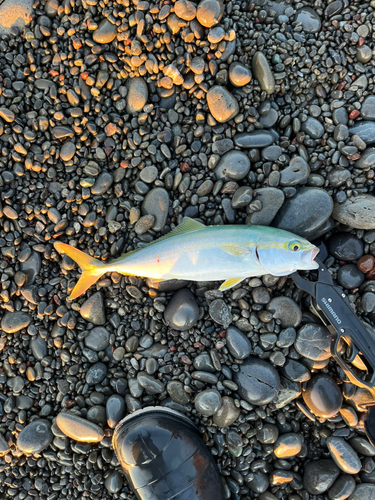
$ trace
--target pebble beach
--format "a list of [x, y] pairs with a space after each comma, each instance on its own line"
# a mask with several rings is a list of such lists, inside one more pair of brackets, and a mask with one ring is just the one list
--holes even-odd
[[160, 281], [108, 273], [76, 301], [67, 299], [81, 273], [72, 260], [53, 249], [55, 240], [73, 245], [103, 262], [142, 247], [174, 229], [187, 216], [208, 225], [241, 224], [270, 226], [290, 231], [320, 246], [320, 258], [349, 299], [352, 308], [375, 341], [375, 1], [279, 0], [160, 0], [0, 0], [0, 498], [19, 500], [135, 500], [111, 445], [115, 426], [128, 414], [155, 404], [181, 412], [193, 421], [217, 463], [227, 500], [375, 500], [375, 448], [364, 434], [362, 405], [373, 399], [369, 391], [352, 385], [330, 355], [331, 333], [309, 309], [309, 300], [288, 275], [248, 278], [226, 293], [218, 290], [221, 282]]

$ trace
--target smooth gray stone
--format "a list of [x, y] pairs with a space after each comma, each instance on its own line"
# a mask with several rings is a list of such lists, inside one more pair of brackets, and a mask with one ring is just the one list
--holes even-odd
[[358, 61], [365, 64], [369, 62], [372, 58], [372, 49], [367, 45], [363, 45], [359, 47], [358, 46], [356, 56]]
[[97, 425], [75, 414], [66, 412], [62, 412], [57, 415], [56, 419], [56, 423], [59, 429], [67, 436], [79, 442], [98, 442], [102, 440], [104, 436], [103, 430]]
[[230, 353], [237, 359], [244, 359], [250, 355], [252, 347], [250, 340], [246, 336], [246, 335], [239, 330], [233, 326], [228, 326], [226, 333], [226, 345]]
[[160, 343], [154, 343], [152, 346], [142, 351], [138, 351], [141, 353], [143, 357], [148, 358], [153, 357], [158, 359], [159, 358], [163, 358], [166, 353], [168, 352], [168, 348], [167, 345], [164, 345]]
[[32, 319], [30, 315], [21, 311], [15, 312], [7, 312], [3, 317], [1, 323], [1, 329], [6, 333], [15, 333], [27, 327], [30, 323]]
[[237, 87], [242, 87], [250, 82], [251, 78], [251, 73], [248, 67], [243, 64], [239, 62], [233, 62], [229, 68], [229, 79], [232, 84]]
[[53, 439], [53, 435], [51, 429], [51, 425], [49, 421], [43, 419], [35, 420], [29, 424], [22, 430], [18, 436], [17, 441], [17, 448], [24, 453], [30, 454], [39, 453], [46, 449], [49, 446]]
[[103, 351], [108, 347], [110, 334], [105, 328], [101, 327], [96, 327], [90, 330], [88, 335], [84, 339], [85, 346], [90, 349], [96, 352]]
[[0, 453], [4, 454], [8, 452], [10, 449], [9, 445], [5, 438], [4, 438], [3, 434], [0, 433]]
[[281, 171], [280, 184], [282, 186], [293, 186], [305, 183], [310, 175], [310, 169], [308, 165], [304, 159], [300, 157], [296, 156], [290, 162], [288, 167]]
[[254, 479], [248, 483], [247, 483], [250, 490], [255, 493], [263, 493], [268, 489], [269, 485], [269, 476], [264, 473], [258, 470], [254, 473]]
[[349, 129], [350, 136], [355, 134], [359, 136], [367, 145], [375, 144], [375, 122], [371, 121], [364, 120], [357, 123]]
[[351, 172], [348, 170], [343, 168], [343, 167], [338, 166], [334, 168], [328, 173], [327, 178], [330, 184], [334, 187], [339, 187], [345, 184], [346, 181], [351, 178]]
[[298, 327], [301, 322], [302, 316], [302, 312], [300, 308], [291, 298], [281, 296], [273, 298], [267, 305], [265, 308], [273, 314], [273, 318], [279, 320], [282, 328], [294, 327]]
[[353, 493], [350, 495], [349, 500], [375, 500], [375, 484], [367, 483], [363, 483], [357, 485]]
[[207, 389], [197, 394], [194, 401], [194, 405], [196, 410], [203, 416], [208, 417], [214, 415], [219, 409], [222, 403], [222, 399], [220, 393], [215, 389]]
[[286, 230], [303, 237], [309, 240], [313, 239], [315, 233], [329, 218], [333, 209], [333, 201], [329, 194], [323, 189], [312, 187], [304, 187], [298, 189], [296, 195], [290, 198], [287, 198], [273, 221], [272, 225], [277, 228]]
[[301, 130], [311, 137], [313, 139], [318, 139], [322, 137], [324, 133], [324, 128], [321, 122], [317, 119], [312, 117], [308, 117], [306, 121], [302, 123]]
[[283, 348], [290, 347], [294, 342], [296, 338], [296, 331], [293, 327], [289, 327], [285, 329], [280, 331], [276, 345], [281, 348]]
[[80, 309], [80, 313], [83, 318], [95, 325], [103, 325], [106, 320], [105, 316], [105, 312], [103, 300], [101, 292], [96, 292], [87, 299], [83, 304]]
[[273, 403], [277, 409], [280, 409], [287, 405], [292, 401], [299, 397], [301, 393], [301, 384], [289, 380], [284, 377], [280, 377], [280, 381], [281, 385], [278, 394]]
[[103, 381], [106, 376], [107, 372], [107, 367], [104, 363], [100, 362], [97, 362], [88, 369], [86, 373], [86, 380], [87, 384], [92, 385], [98, 384], [99, 383]]
[[285, 433], [278, 437], [277, 441], [274, 444], [274, 453], [277, 458], [290, 458], [296, 455], [301, 451], [303, 443], [303, 439], [301, 434], [293, 433]]
[[250, 203], [252, 199], [252, 195], [253, 191], [251, 187], [247, 186], [240, 186], [235, 192], [232, 198], [231, 203], [232, 208], [235, 209], [246, 207]]
[[366, 97], [362, 104], [361, 109], [361, 115], [365, 120], [369, 120], [374, 121], [375, 119], [375, 96], [373, 95], [369, 95], [371, 96]]
[[235, 135], [233, 139], [236, 146], [243, 148], [261, 148], [272, 145], [275, 141], [275, 137], [270, 131], [264, 130], [258, 130], [251, 132], [243, 132]]
[[254, 76], [258, 81], [260, 86], [263, 91], [267, 92], [269, 95], [275, 93], [275, 81], [273, 73], [266, 57], [261, 51], [257, 51], [253, 56], [252, 61], [252, 71]]
[[366, 439], [360, 436], [356, 436], [349, 441], [349, 442], [352, 447], [359, 453], [362, 455], [367, 456], [375, 456], [375, 447]]
[[265, 128], [271, 128], [275, 125], [278, 120], [279, 116], [278, 112], [273, 108], [271, 108], [268, 113], [263, 115], [261, 114], [258, 120], [263, 126]]
[[175, 380], [170, 380], [168, 383], [166, 388], [169, 395], [173, 401], [179, 404], [184, 405], [188, 404], [190, 400], [190, 398], [188, 394], [184, 389], [183, 383], [179, 381]]
[[315, 323], [307, 323], [299, 329], [294, 346], [296, 350], [301, 356], [317, 361], [322, 361], [330, 358], [331, 354], [330, 348], [331, 344], [331, 335], [327, 328], [322, 325]]
[[349, 121], [348, 113], [345, 107], [341, 107], [333, 110], [332, 115], [333, 120], [335, 125], [342, 124], [348, 125], [348, 119]]
[[269, 363], [261, 359], [253, 357], [248, 357], [240, 367], [239, 371], [233, 374], [233, 381], [239, 386], [238, 393], [239, 395], [250, 404], [262, 405], [267, 404], [274, 400], [276, 397], [280, 387], [280, 379], [278, 374], [274, 367]]
[[178, 290], [187, 286], [190, 282], [185, 280], [178, 280], [174, 279], [168, 280], [158, 280], [150, 278], [149, 277], [146, 281], [147, 286], [154, 289], [158, 290], [161, 292]]
[[279, 431], [275, 424], [271, 424], [265, 423], [262, 427], [261, 429], [256, 432], [256, 436], [258, 441], [263, 444], [271, 444], [275, 443], [278, 438], [279, 434]]
[[126, 408], [125, 405], [125, 401], [123, 397], [117, 394], [114, 394], [108, 398], [106, 405], [106, 413], [108, 426], [111, 428], [115, 428], [118, 423], [125, 417]]
[[321, 22], [320, 18], [316, 12], [311, 7], [305, 6], [296, 12], [295, 23], [302, 23], [303, 31], [307, 33], [316, 33], [320, 31], [321, 27]]
[[327, 446], [332, 458], [338, 467], [344, 472], [348, 474], [356, 474], [360, 471], [361, 467], [361, 462], [357, 454], [353, 448], [342, 438], [338, 437], [331, 436], [327, 438]]
[[148, 87], [146, 81], [141, 77], [136, 77], [132, 78], [128, 78], [125, 84], [128, 91], [126, 98], [126, 112], [132, 115], [141, 112], [143, 108], [146, 104], [148, 99]]
[[20, 396], [16, 396], [16, 407], [21, 410], [28, 410], [32, 408], [35, 401], [35, 400], [28, 396], [24, 395], [18, 395]]
[[222, 397], [222, 402], [221, 406], [218, 410], [213, 417], [213, 421], [216, 426], [221, 427], [228, 427], [232, 425], [236, 421], [240, 414], [240, 409], [235, 406], [234, 401], [231, 397], [226, 396]]
[[164, 384], [160, 381], [149, 375], [145, 372], [138, 372], [137, 377], [137, 379], [140, 385], [144, 388], [147, 393], [152, 395], [155, 394], [159, 394], [163, 392], [164, 390]]
[[[355, 167], [363, 170], [366, 171], [374, 167], [375, 163], [375, 147], [370, 147], [372, 148], [368, 148], [363, 152], [361, 154], [361, 158], [358, 159], [355, 163]], [[374, 99], [375, 101], [375, 96]], [[374, 105], [375, 107], [375, 102]]]
[[[220, 123], [224, 123], [234, 118], [238, 114], [239, 110], [239, 105], [237, 100], [226, 88], [216, 85], [209, 89], [206, 95], [207, 103], [210, 112], [214, 119]], [[204, 1], [211, 1], [209, 0], [201, 0]]]
[[232, 140], [227, 138], [226, 138], [214, 142], [212, 146], [212, 152], [221, 156], [233, 149], [234, 145]]
[[107, 424], [106, 411], [106, 410], [103, 406], [97, 405], [93, 405], [87, 412], [87, 420], [96, 424], [99, 426], [103, 426]]
[[267, 226], [271, 224], [271, 223], [282, 206], [284, 202], [285, 196], [282, 190], [276, 188], [270, 187], [255, 189], [253, 193], [253, 198], [260, 201], [262, 203], [262, 207], [260, 211], [252, 213], [249, 217], [249, 222], [253, 225], [263, 225]]
[[170, 328], [180, 331], [190, 330], [198, 321], [199, 309], [194, 296], [190, 290], [186, 288], [184, 288], [175, 293], [171, 300], [169, 302], [164, 312], [164, 317], [167, 324]]
[[33, 356], [39, 361], [41, 361], [47, 354], [47, 343], [45, 339], [40, 336], [40, 334], [33, 336], [30, 342], [30, 346]]
[[340, 390], [334, 380], [327, 375], [323, 374], [315, 375], [309, 380], [303, 393], [303, 400], [313, 414], [319, 417], [326, 418], [330, 418], [338, 413], [342, 405], [342, 395]]
[[104, 485], [107, 490], [110, 494], [114, 494], [119, 493], [123, 486], [123, 476], [119, 471], [115, 470], [113, 470], [106, 478], [104, 482]]
[[340, 286], [347, 289], [351, 289], [359, 287], [365, 280], [365, 276], [363, 272], [361, 272], [355, 264], [347, 264], [340, 267], [337, 273], [337, 280]]
[[328, 497], [332, 500], [346, 500], [353, 492], [356, 486], [355, 479], [350, 475], [342, 475], [337, 479], [333, 485], [328, 491]]
[[366, 230], [375, 229], [375, 196], [368, 194], [363, 194], [350, 198], [341, 204], [335, 202], [332, 215], [334, 219], [341, 223], [356, 229], [364, 229]]
[[222, 63], [226, 62], [229, 58], [230, 56], [234, 54], [236, 49], [237, 39], [234, 39], [234, 40], [226, 42], [226, 47], [224, 51], [221, 56], [220, 60]]
[[41, 267], [41, 257], [39, 253], [35, 251], [32, 251], [29, 257], [25, 261], [21, 262], [20, 267], [20, 271], [25, 272], [26, 276], [25, 284], [31, 285], [35, 282], [35, 277], [39, 274]]
[[76, 151], [76, 147], [74, 143], [70, 141], [66, 141], [68, 142], [64, 143], [60, 151], [60, 157], [63, 161], [67, 162], [71, 160], [73, 158]]
[[94, 195], [101, 195], [105, 193], [106, 193], [113, 183], [113, 175], [107, 172], [102, 172], [96, 179], [95, 183], [91, 188], [91, 193]]
[[325, 12], [324, 12], [326, 17], [331, 17], [340, 13], [344, 6], [342, 1], [340, 0], [335, 0], [326, 7]]
[[292, 359], [287, 359], [286, 363], [279, 369], [280, 373], [285, 377], [295, 382], [301, 382], [299, 383], [305, 382], [311, 378], [311, 374], [309, 370], [301, 363]]
[[340, 470], [332, 460], [328, 459], [323, 459], [321, 460], [308, 462], [305, 466], [303, 478], [303, 487], [312, 495], [319, 495], [327, 491], [333, 484], [338, 476], [339, 476]]
[[266, 148], [262, 149], [261, 154], [262, 158], [269, 161], [277, 161], [281, 155], [282, 153], [282, 149], [280, 146], [274, 145], [270, 145], [272, 146], [267, 146]]
[[134, 398], [138, 398], [143, 394], [144, 388], [141, 386], [136, 378], [131, 378], [129, 379], [128, 380], [128, 384], [129, 390], [131, 394]]
[[222, 156], [214, 169], [214, 172], [217, 180], [240, 180], [244, 178], [248, 173], [250, 169], [250, 161], [247, 155], [240, 151], [232, 149], [234, 150], [229, 151]]
[[156, 187], [149, 191], [146, 196], [143, 202], [141, 207], [142, 215], [152, 215], [155, 217], [155, 221], [152, 227], [154, 231], [161, 231], [165, 226], [166, 221], [168, 213], [169, 205], [169, 194], [164, 188], [160, 187]]
[[197, 10], [196, 17], [200, 24], [206, 28], [210, 28], [218, 24], [223, 15], [224, 11], [224, 6], [222, 0], [201, 0], [197, 6]]
[[211, 357], [210, 356], [207, 352], [203, 352], [194, 358], [193, 365], [196, 370], [202, 371], [206, 371], [212, 373], [216, 371], [212, 363]]

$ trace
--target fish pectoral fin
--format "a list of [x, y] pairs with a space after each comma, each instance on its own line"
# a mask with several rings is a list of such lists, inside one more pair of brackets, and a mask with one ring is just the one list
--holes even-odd
[[233, 279], [228, 279], [224, 282], [223, 282], [219, 288], [219, 290], [224, 291], [228, 290], [241, 282], [246, 278], [231, 278]]
[[244, 258], [250, 254], [251, 249], [249, 248], [239, 246], [229, 245], [225, 245], [220, 247], [223, 251], [230, 255], [237, 257]]

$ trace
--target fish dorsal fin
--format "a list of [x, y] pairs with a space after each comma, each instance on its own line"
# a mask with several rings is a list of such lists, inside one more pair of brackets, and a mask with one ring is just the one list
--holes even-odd
[[219, 288], [219, 290], [224, 291], [228, 290], [244, 280], [246, 278], [231, 278], [233, 279], [228, 279], [224, 282], [222, 284]]
[[[173, 237], [187, 233], [192, 232], [206, 228], [204, 224], [197, 221], [186, 216], [179, 225], [167, 234], [147, 244], [140, 248], [138, 248], [127, 253], [126, 252], [126, 256], [129, 256], [138, 252], [144, 248], [151, 246], [161, 241], [166, 240]], [[122, 259], [124, 256], [119, 257]]]

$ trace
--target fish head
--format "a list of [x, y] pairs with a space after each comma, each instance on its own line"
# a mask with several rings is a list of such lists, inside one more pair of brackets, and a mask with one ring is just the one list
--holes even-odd
[[257, 243], [256, 250], [256, 256], [259, 262], [268, 273], [277, 276], [283, 276], [299, 270], [313, 270], [319, 267], [318, 263], [314, 260], [320, 250], [305, 239], [290, 233], [281, 231], [286, 234], [276, 237], [272, 240]]

